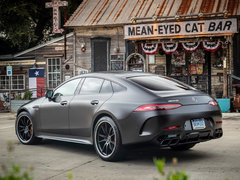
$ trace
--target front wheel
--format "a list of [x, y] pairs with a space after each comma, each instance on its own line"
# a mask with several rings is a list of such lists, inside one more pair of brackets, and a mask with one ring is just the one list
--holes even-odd
[[34, 127], [33, 122], [31, 116], [28, 112], [21, 112], [17, 117], [16, 121], [15, 130], [16, 130], [16, 134], [20, 142], [24, 144], [35, 144], [39, 142], [40, 140], [40, 139], [34, 136]]
[[194, 143], [192, 144], [186, 144], [174, 146], [171, 146], [171, 149], [181, 151], [188, 150], [195, 146], [197, 144]]
[[101, 117], [97, 122], [94, 128], [94, 146], [98, 155], [104, 160], [107, 161], [117, 161], [121, 159], [123, 155], [123, 148], [121, 143], [121, 139], [120, 132], [114, 121], [109, 117]]

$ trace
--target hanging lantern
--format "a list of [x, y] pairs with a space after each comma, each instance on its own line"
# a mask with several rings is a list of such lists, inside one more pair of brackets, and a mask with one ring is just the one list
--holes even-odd
[[206, 42], [208, 41], [202, 42], [203, 47], [206, 51], [213, 52], [214, 52], [219, 49], [219, 48], [221, 44], [221, 42], [217, 40], [218, 41], [210, 41]]
[[141, 43], [141, 47], [144, 53], [148, 55], [152, 55], [155, 54], [159, 47], [157, 43], [156, 44], [146, 43]]
[[162, 43], [162, 48], [165, 53], [168, 54], [174, 53], [177, 49], [178, 47], [178, 42], [174, 43]]
[[184, 42], [186, 43], [182, 43], [182, 46], [184, 50], [190, 53], [194, 52], [198, 47], [200, 43], [198, 42]]

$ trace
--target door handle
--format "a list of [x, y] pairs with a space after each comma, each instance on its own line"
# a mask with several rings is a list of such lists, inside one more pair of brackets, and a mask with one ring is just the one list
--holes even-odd
[[92, 105], [96, 105], [100, 102], [98, 100], [94, 100], [92, 101], [91, 102]]
[[65, 104], [66, 106], [68, 102], [66, 101], [61, 101], [60, 104], [64, 106]]
[[33, 106], [34, 109], [38, 110], [39, 109], [39, 105], [37, 105]]

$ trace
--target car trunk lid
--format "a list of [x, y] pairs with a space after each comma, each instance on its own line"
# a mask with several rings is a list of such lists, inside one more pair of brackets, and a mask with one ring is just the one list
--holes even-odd
[[165, 92], [163, 91], [159, 92], [155, 92], [155, 94], [164, 99], [166, 102], [171, 103], [175, 103], [183, 105], [190, 105], [203, 104], [207, 104], [211, 101], [213, 101], [213, 99], [209, 96], [205, 94], [198, 91], [188, 90], [184, 90], [186, 91], [171, 91]]

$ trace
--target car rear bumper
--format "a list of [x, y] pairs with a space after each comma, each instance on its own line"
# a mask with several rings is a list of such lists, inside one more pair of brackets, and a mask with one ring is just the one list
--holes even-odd
[[[210, 105], [203, 104], [205, 105], [183, 106], [179, 108], [171, 110], [166, 110], [143, 112], [133, 112], [128, 118], [123, 120], [119, 120], [120, 131], [122, 132], [122, 143], [125, 145], [129, 144], [149, 142], [153, 142], [157, 143], [162, 146], [172, 146], [180, 144], [195, 143], [206, 141], [217, 138], [219, 138], [223, 135], [222, 128], [222, 116], [220, 111], [218, 107], [213, 107]], [[203, 129], [195, 130], [192, 128], [191, 121], [193, 119], [198, 119], [203, 117], [205, 122], [206, 127]], [[167, 127], [178, 127], [173, 129]], [[186, 122], [188, 127], [186, 129]]]
[[185, 144], [189, 144], [202, 142], [222, 137], [223, 133], [222, 128], [218, 128], [213, 131], [209, 130], [205, 131], [201, 131], [197, 132], [197, 131], [185, 133], [180, 133], [165, 135], [160, 136], [156, 139], [153, 141], [157, 144], [164, 147], [169, 146], [173, 146]]

